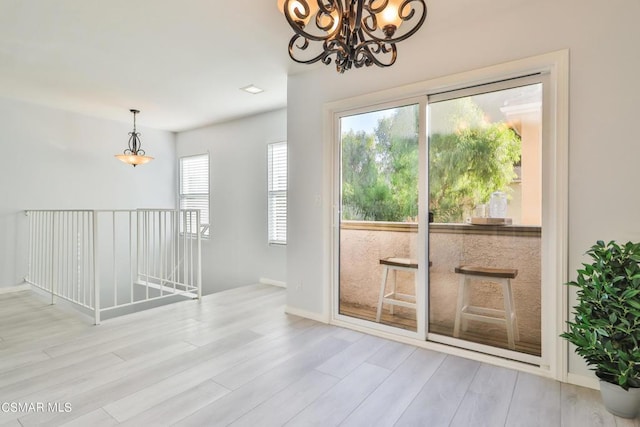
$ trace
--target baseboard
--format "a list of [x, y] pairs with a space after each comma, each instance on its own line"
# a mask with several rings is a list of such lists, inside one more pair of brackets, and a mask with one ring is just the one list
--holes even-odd
[[329, 323], [329, 316], [318, 313], [308, 311], [292, 307], [287, 305], [285, 308], [285, 313], [305, 318], [327, 324]]
[[31, 288], [30, 284], [25, 283], [20, 285], [0, 288], [0, 294], [4, 294], [16, 292], [19, 292], [32, 289]]
[[576, 374], [568, 373], [567, 380], [568, 383], [571, 384], [588, 388], [599, 390], [600, 386], [599, 385], [599, 381], [597, 377], [590, 377]]
[[287, 287], [285, 282], [275, 280], [266, 278], [260, 278], [258, 283], [269, 285], [285, 288]]

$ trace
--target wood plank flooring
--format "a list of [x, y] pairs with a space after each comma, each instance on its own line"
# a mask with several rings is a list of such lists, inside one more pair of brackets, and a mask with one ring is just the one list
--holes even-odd
[[202, 302], [187, 301], [105, 321], [101, 326], [91, 326], [91, 320], [62, 305], [50, 306], [47, 300], [30, 291], [0, 294], [0, 426], [216, 426], [581, 426], [640, 426], [640, 419], [626, 420], [612, 416], [602, 406], [598, 392], [518, 372], [451, 356], [284, 314], [285, 290], [264, 285], [252, 285], [204, 297]]
[[[380, 323], [408, 330], [416, 331], [416, 321], [414, 312], [398, 312], [397, 308], [395, 314], [391, 314], [386, 307], [382, 310]], [[506, 330], [498, 332], [497, 337], [494, 330], [492, 334], [480, 333], [475, 333], [470, 331], [461, 333], [461, 338], [472, 342], [502, 348], [509, 349]], [[340, 314], [365, 320], [375, 321], [377, 312], [375, 308], [350, 303], [340, 302]], [[537, 356], [541, 356], [541, 348], [540, 343], [530, 343], [522, 341], [515, 341], [515, 350], [517, 351]], [[453, 334], [453, 326], [447, 326], [433, 322], [430, 325], [430, 332], [451, 337]]]

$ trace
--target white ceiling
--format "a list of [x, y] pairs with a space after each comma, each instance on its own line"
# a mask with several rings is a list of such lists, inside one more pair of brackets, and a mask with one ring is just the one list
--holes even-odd
[[[131, 121], [130, 107], [142, 110], [137, 120], [140, 125], [166, 130], [179, 131], [286, 106], [287, 74], [303, 70], [305, 66], [294, 63], [288, 56], [287, 47], [292, 33], [285, 19], [278, 11], [275, 0], [168, 0], [164, 1], [152, 0], [0, 0], [0, 97], [11, 98], [118, 121]], [[254, 96], [238, 89], [251, 84], [264, 88], [263, 93]]]

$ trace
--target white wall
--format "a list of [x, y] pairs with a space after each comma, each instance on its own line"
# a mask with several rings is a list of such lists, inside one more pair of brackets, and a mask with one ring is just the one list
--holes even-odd
[[27, 220], [23, 212], [27, 209], [131, 209], [143, 207], [175, 208], [175, 180], [176, 174], [175, 135], [169, 132], [152, 130], [137, 126], [142, 135], [143, 148], [156, 159], [149, 164], [134, 168], [115, 159], [114, 155], [120, 153], [126, 146], [133, 122], [125, 122], [131, 116], [127, 109], [123, 109], [123, 122], [101, 120], [77, 114], [0, 98], [0, 146], [2, 153], [0, 157], [0, 205], [0, 287], [13, 286], [21, 282], [27, 273]]
[[179, 157], [210, 152], [210, 194], [211, 224], [210, 239], [203, 242], [203, 293], [210, 293], [242, 285], [257, 283], [260, 278], [286, 282], [286, 248], [281, 246], [269, 246], [267, 240], [267, 144], [286, 140], [286, 110], [282, 109], [242, 119], [179, 133], [177, 137], [177, 150]]
[[[320, 315], [327, 310], [325, 293], [328, 286], [329, 246], [326, 230], [327, 218], [323, 191], [329, 165], [323, 164], [323, 105], [328, 102], [567, 48], [570, 52], [570, 87], [569, 254], [568, 267], [572, 277], [582, 261], [584, 251], [598, 239], [640, 240], [640, 202], [637, 193], [637, 162], [640, 157], [640, 145], [632, 129], [638, 115], [636, 105], [640, 97], [640, 52], [637, 47], [640, 31], [636, 21], [640, 13], [640, 3], [636, 0], [617, 0], [613, 2], [600, 2], [593, 0], [497, 0], [489, 1], [452, 0], [428, 3], [429, 14], [423, 28], [412, 38], [398, 45], [398, 60], [393, 67], [386, 69], [375, 68], [352, 70], [343, 75], [336, 74], [333, 66], [315, 68], [306, 73], [288, 76], [288, 132], [290, 175], [289, 198], [289, 244], [287, 248], [287, 305], [294, 311]], [[588, 373], [580, 358], [572, 354], [570, 358], [570, 371], [580, 374]]]

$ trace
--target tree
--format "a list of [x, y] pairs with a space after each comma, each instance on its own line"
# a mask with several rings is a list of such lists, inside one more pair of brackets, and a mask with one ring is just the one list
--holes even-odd
[[[444, 124], [438, 132], [432, 132], [429, 143], [429, 210], [434, 211], [435, 222], [461, 222], [465, 211], [471, 210], [475, 205], [488, 202], [491, 193], [498, 190], [507, 191], [508, 185], [515, 176], [513, 167], [520, 157], [520, 140], [516, 133], [504, 123], [487, 123], [482, 110], [468, 97], [436, 104], [432, 111], [432, 119]], [[418, 132], [418, 105], [396, 108], [392, 114], [379, 120], [373, 133], [348, 131], [342, 135], [342, 185], [343, 219], [383, 221], [400, 221], [415, 220], [418, 214], [419, 139]]]
[[376, 158], [377, 154], [375, 136], [364, 132], [356, 132], [350, 131], [342, 136], [342, 177], [343, 219], [352, 219], [382, 221], [389, 220], [396, 217], [390, 188], [386, 183], [384, 177], [380, 173], [380, 165]]
[[343, 218], [379, 221], [405, 221], [409, 218], [417, 216], [418, 200], [417, 182], [418, 174], [417, 105], [396, 109], [392, 116], [380, 119], [373, 134], [350, 131], [342, 135], [342, 176]]
[[392, 221], [405, 221], [411, 218], [416, 218], [418, 214], [418, 187], [419, 165], [418, 153], [419, 149], [418, 120], [419, 109], [417, 104], [396, 109], [393, 115], [379, 120], [378, 125], [375, 131], [378, 151], [377, 158], [381, 164], [381, 171], [390, 189], [395, 219]]
[[505, 123], [487, 123], [481, 110], [469, 97], [448, 101], [446, 114], [454, 131], [432, 134], [429, 143], [429, 185], [430, 209], [434, 214], [435, 222], [461, 222], [465, 211], [470, 211], [475, 205], [487, 203], [492, 192], [500, 190], [508, 192], [508, 186], [515, 176], [513, 169], [514, 164], [520, 159], [521, 145], [518, 135]]

